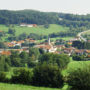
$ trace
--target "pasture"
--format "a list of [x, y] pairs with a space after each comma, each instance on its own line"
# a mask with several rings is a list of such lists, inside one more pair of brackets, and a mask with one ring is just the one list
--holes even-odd
[[39, 87], [29, 86], [25, 85], [13, 84], [0, 83], [0, 90], [61, 90], [56, 88], [51, 88]]
[[[50, 24], [49, 28], [44, 28], [44, 26], [42, 25], [40, 25], [36, 27], [24, 27], [16, 25], [15, 25], [11, 28], [14, 28], [16, 31], [16, 36], [17, 36], [23, 33], [27, 33], [28, 34], [33, 33], [41, 35], [47, 35], [53, 33], [63, 32], [67, 32], [69, 29], [69, 28], [58, 25], [54, 24]], [[8, 32], [9, 27], [4, 25], [0, 25], [0, 31], [3, 31]]]
[[[45, 28], [44, 25], [40, 25], [36, 27], [24, 27], [17, 25], [12, 25], [14, 26], [10, 25], [11, 26], [0, 25], [0, 31], [4, 31], [6, 33], [5, 36], [4, 35], [1, 39], [1, 41], [8, 41], [7, 37], [8, 38], [9, 36], [13, 36], [9, 34], [8, 33], [9, 28], [12, 28], [16, 30], [15, 35], [15, 36], [19, 36], [21, 34], [26, 33], [28, 36], [31, 32], [32, 33], [40, 35], [48, 35], [53, 33], [64, 32], [68, 32], [69, 28], [68, 27], [64, 27], [56, 24], [50, 24], [49, 28]], [[60, 39], [67, 40], [71, 39], [73, 37], [67, 37], [63, 38], [57, 37], [56, 38], [52, 38], [52, 40]], [[42, 41], [42, 40], [41, 39], [41, 41]], [[39, 40], [39, 42], [40, 42], [40, 41]]]
[[67, 69], [63, 70], [62, 73], [65, 77], [66, 76], [68, 75], [68, 72], [75, 70], [81, 67], [83, 68], [87, 65], [90, 65], [90, 61], [73, 61], [73, 60], [68, 64]]

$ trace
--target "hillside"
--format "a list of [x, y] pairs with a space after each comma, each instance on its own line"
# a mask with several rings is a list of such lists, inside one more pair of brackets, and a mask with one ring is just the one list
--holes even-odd
[[[23, 33], [27, 33], [28, 34], [33, 33], [41, 35], [48, 35], [52, 33], [64, 32], [68, 32], [66, 31], [70, 29], [69, 28], [58, 25], [54, 24], [50, 24], [49, 28], [44, 28], [44, 26], [42, 25], [40, 25], [36, 27], [23, 27], [15, 25], [14, 28], [16, 31], [16, 36], [17, 36]], [[4, 25], [0, 25], [0, 30], [3, 31], [8, 32], [9, 27], [8, 27]]]
[[[55, 33], [66, 32], [70, 29], [68, 27], [64, 27], [56, 24], [50, 24], [49, 28], [45, 28], [43, 25], [39, 25], [36, 27], [22, 27], [18, 25], [13, 25], [15, 26], [11, 28], [15, 29], [16, 33], [15, 31], [15, 36], [17, 37], [24, 33], [26, 33], [28, 36], [31, 32], [32, 33], [39, 35], [46, 35], [46, 36], [50, 34]], [[3, 41], [7, 40], [8, 36], [9, 37], [13, 35], [8, 34], [8, 31], [10, 27], [9, 27], [5, 25], [0, 25], [0, 31], [4, 31], [6, 33], [2, 38]]]
[[16, 11], [4, 10], [0, 10], [0, 24], [7, 24], [5, 25], [12, 24], [18, 24], [22, 23], [35, 24], [41, 25], [46, 24], [57, 24], [66, 26], [71, 27], [72, 27], [72, 26], [76, 28], [79, 27], [85, 27], [90, 28], [90, 17], [89, 13], [88, 15], [81, 15], [69, 14], [53, 12], [42, 12], [34, 10], [20, 10]]

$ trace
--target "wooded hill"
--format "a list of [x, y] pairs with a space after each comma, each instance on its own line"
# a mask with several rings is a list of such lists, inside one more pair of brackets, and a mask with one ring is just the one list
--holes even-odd
[[66, 14], [62, 13], [48, 12], [43, 12], [32, 10], [24, 10], [14, 11], [4, 10], [0, 10], [0, 24], [18, 24], [22, 23], [35, 24], [41, 25], [44, 24], [58, 24], [70, 27], [80, 27], [84, 26], [88, 28], [90, 28], [90, 17], [89, 13], [88, 15], [82, 15]]

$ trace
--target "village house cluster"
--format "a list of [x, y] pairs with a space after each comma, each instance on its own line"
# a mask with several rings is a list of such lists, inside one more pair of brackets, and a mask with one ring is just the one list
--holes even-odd
[[[46, 53], [47, 52], [52, 53], [63, 54], [63, 53], [68, 55], [71, 56], [72, 54], [81, 55], [86, 55], [89, 59], [90, 57], [90, 50], [84, 49], [78, 49], [74, 47], [72, 47], [73, 40], [74, 41], [78, 39], [76, 39], [67, 41], [67, 44], [70, 45], [68, 48], [63, 44], [59, 45], [55, 45], [55, 42], [51, 42], [50, 38], [48, 38], [48, 42], [38, 43], [36, 42], [38, 41], [31, 39], [33, 38], [26, 38], [28, 39], [18, 41], [6, 42], [5, 41], [5, 45], [7, 45], [8, 49], [2, 49], [1, 47], [0, 52], [0, 54], [3, 55], [11, 55], [11, 50], [18, 51], [20, 54], [23, 50], [24, 51], [28, 53], [29, 51], [29, 47], [31, 46], [22, 46], [22, 44], [27, 42], [31, 44], [34, 43], [36, 44], [32, 47], [39, 48], [43, 49]], [[21, 47], [18, 49], [14, 49], [12, 48], [16, 46], [17, 46]]]

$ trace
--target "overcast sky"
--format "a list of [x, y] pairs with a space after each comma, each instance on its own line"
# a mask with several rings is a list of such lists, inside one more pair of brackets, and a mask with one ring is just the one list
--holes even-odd
[[3, 9], [16, 10], [29, 9], [33, 9], [43, 11], [49, 11], [52, 12], [50, 11], [57, 12], [72, 13], [79, 14], [88, 14], [86, 13], [90, 14], [90, 0], [1, 0], [0, 3], [0, 9]]

